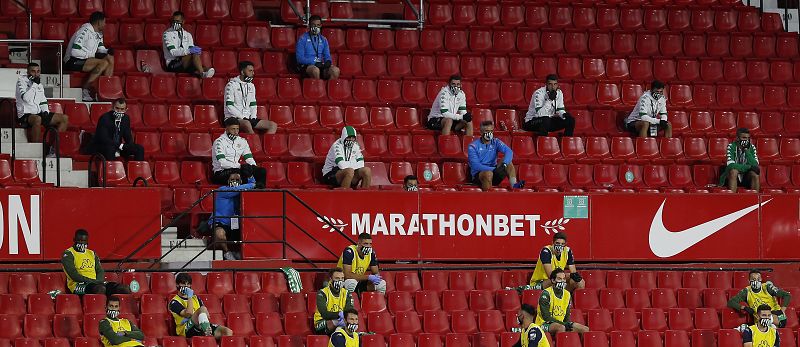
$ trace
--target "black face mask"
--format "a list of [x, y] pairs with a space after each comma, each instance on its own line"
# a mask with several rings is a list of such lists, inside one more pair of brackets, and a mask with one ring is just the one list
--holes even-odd
[[107, 317], [113, 319], [117, 319], [119, 315], [120, 311], [118, 310], [107, 309]]
[[239, 135], [233, 134], [228, 134], [230, 133], [226, 134], [228, 138], [232, 141], [235, 141], [238, 136]]
[[748, 147], [750, 144], [750, 139], [740, 139], [739, 142], [740, 146], [743, 147]]
[[254, 80], [254, 77], [250, 76], [247, 76], [243, 74], [242, 76], [242, 80], [245, 82], [250, 83]]
[[74, 249], [80, 252], [85, 252], [87, 248], [88, 245], [85, 243], [75, 243], [74, 245]]
[[549, 90], [547, 91], [548, 95], [548, 98], [551, 100], [555, 101], [557, 97], [557, 90]]

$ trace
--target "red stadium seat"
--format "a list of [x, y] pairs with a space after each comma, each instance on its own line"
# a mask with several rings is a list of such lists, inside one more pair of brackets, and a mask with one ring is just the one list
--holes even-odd
[[274, 337], [283, 334], [283, 331], [280, 316], [277, 312], [271, 312], [267, 313], [262, 313], [256, 314], [256, 330], [259, 335], [266, 336], [270, 336]]
[[652, 330], [662, 332], [667, 330], [667, 325], [666, 316], [663, 310], [659, 308], [642, 308], [641, 325], [644, 330]]
[[423, 317], [423, 329], [426, 333], [441, 334], [450, 333], [450, 325], [448, 321], [447, 314], [443, 311], [438, 311], [430, 310], [424, 312]]
[[673, 308], [668, 310], [668, 318], [669, 326], [670, 330], [679, 330], [688, 331], [694, 329], [694, 325], [690, 310], [686, 308]]
[[607, 332], [611, 331], [613, 327], [613, 323], [612, 318], [610, 312], [606, 309], [593, 309], [588, 311], [587, 320], [588, 326], [591, 326], [593, 331]]
[[643, 12], [642, 8], [633, 5], [629, 6], [625, 5], [620, 7], [619, 23], [622, 28], [627, 31], [632, 31], [643, 28]]
[[416, 308], [418, 312], [423, 312], [431, 310], [439, 310], [442, 308], [439, 297], [437, 292], [426, 290], [420, 290], [415, 293], [415, 302]]
[[585, 310], [596, 309], [600, 307], [598, 296], [598, 291], [595, 289], [590, 289], [579, 289], [574, 291], [573, 298], [575, 304], [575, 308]]

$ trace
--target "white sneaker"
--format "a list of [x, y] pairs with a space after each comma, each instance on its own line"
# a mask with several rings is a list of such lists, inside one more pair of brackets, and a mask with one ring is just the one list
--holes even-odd
[[234, 252], [230, 251], [223, 253], [223, 259], [226, 260], [237, 260], [235, 255]]
[[94, 97], [93, 97], [91, 92], [87, 89], [82, 89], [82, 101], [87, 102], [91, 102], [95, 101]]
[[203, 73], [203, 78], [208, 78], [213, 77], [215, 73], [215, 69], [214, 68], [210, 68]]

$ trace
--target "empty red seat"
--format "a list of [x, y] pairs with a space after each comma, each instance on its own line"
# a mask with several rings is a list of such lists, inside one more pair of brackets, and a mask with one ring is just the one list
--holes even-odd
[[692, 318], [690, 310], [687, 308], [672, 308], [668, 310], [668, 321], [670, 330], [679, 330], [688, 331], [694, 329], [694, 322]]
[[644, 330], [652, 330], [662, 332], [667, 329], [667, 325], [666, 316], [663, 310], [659, 308], [642, 308], [641, 325]]
[[443, 334], [450, 332], [450, 325], [448, 321], [447, 314], [443, 311], [428, 310], [424, 312], [423, 319], [423, 329], [426, 333]]

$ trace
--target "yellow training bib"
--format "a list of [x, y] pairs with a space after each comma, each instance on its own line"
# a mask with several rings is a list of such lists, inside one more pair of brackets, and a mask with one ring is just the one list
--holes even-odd
[[[95, 254], [92, 250], [87, 249], [85, 252], [78, 252], [74, 250], [75, 249], [71, 247], [65, 250], [73, 255], [74, 265], [78, 273], [83, 276], [92, 279], [96, 279], [96, 272], [95, 265], [96, 261]], [[71, 292], [74, 292], [78, 282], [74, 281], [68, 274], [66, 275], [67, 281], [67, 286]]]
[[[179, 315], [174, 312], [170, 311], [174, 319], [176, 327], [176, 335], [181, 336], [185, 336], [187, 327], [188, 327], [191, 320], [191, 318], [186, 318]], [[174, 295], [176, 296], [172, 299], [177, 301], [182, 304], [184, 308], [188, 307], [187, 304], [190, 301], [194, 311], [198, 310], [201, 306], [197, 296], [193, 296], [192, 298], [187, 300], [182, 298], [178, 295]]]
[[[752, 291], [752, 288], [748, 286], [747, 288], [747, 305], [755, 310], [761, 305], [766, 304], [771, 307], [771, 310], [780, 310], [780, 307], [775, 297], [768, 293], [764, 285], [758, 293]], [[758, 321], [757, 312], [753, 315], [756, 322]]]
[[[560, 255], [560, 259], [557, 255], [552, 245], [549, 245], [545, 247], [549, 249], [552, 256], [551, 257], [550, 265], [552, 265], [553, 269], [560, 268], [566, 270], [569, 252], [570, 251], [569, 247], [565, 246]], [[534, 285], [538, 281], [549, 279], [548, 274], [546, 273], [541, 259], [538, 259], [535, 269], [530, 281], [530, 285]]]
[[[356, 245], [351, 245], [347, 247], [352, 249], [354, 254], [354, 258], [351, 266], [352, 266], [351, 270], [353, 274], [361, 275], [365, 274], [371, 262], [372, 258], [372, 253], [363, 257], [358, 250]], [[343, 268], [343, 254], [339, 259], [337, 267]]]
[[752, 333], [752, 341], [753, 347], [773, 347], [775, 344], [777, 334], [777, 330], [773, 327], [769, 327], [767, 331], [763, 332], [759, 330], [757, 325], [753, 325], [749, 327]]
[[[334, 332], [334, 334], [338, 333], [342, 333], [344, 335], [346, 343], [345, 342], [345, 347], [358, 347], [360, 346], [360, 342], [359, 338], [357, 334], [354, 334], [354, 336], [351, 336], [344, 328], [340, 327], [338, 327]], [[331, 341], [329, 339], [329, 342], [328, 347], [334, 347]]]
[[[349, 294], [348, 291], [343, 288], [340, 289], [338, 297], [331, 292], [330, 287], [326, 287], [320, 290], [325, 294], [327, 300], [327, 304], [326, 308], [328, 312], [339, 312], [344, 311]], [[318, 310], [315, 310], [314, 319], [315, 324], [322, 320], [322, 316]]]
[[[131, 327], [130, 322], [126, 319], [121, 318], [118, 320], [114, 320], [107, 318], [104, 319], [109, 322], [114, 332], [127, 332], [131, 331]], [[132, 340], [116, 345], [112, 345], [108, 339], [104, 336], [101, 336], [100, 339], [104, 346], [109, 347], [127, 347], [142, 346], [142, 342], [137, 340]]]
[[[564, 321], [566, 314], [570, 304], [571, 294], [566, 290], [562, 290], [562, 297], [558, 298], [555, 293], [553, 287], [549, 287], [543, 291], [549, 293], [550, 303], [550, 314], [555, 320]], [[542, 318], [541, 306], [537, 306], [537, 315], [536, 319], [535, 324], [540, 325], [546, 322]]]
[[[532, 323], [526, 328], [521, 331], [520, 341], [521, 347], [550, 347], [549, 341], [546, 336], [544, 332], [538, 324]], [[530, 341], [529, 340], [530, 334], [532, 330], [538, 330], [539, 334], [541, 338], [536, 346], [529, 346]]]

